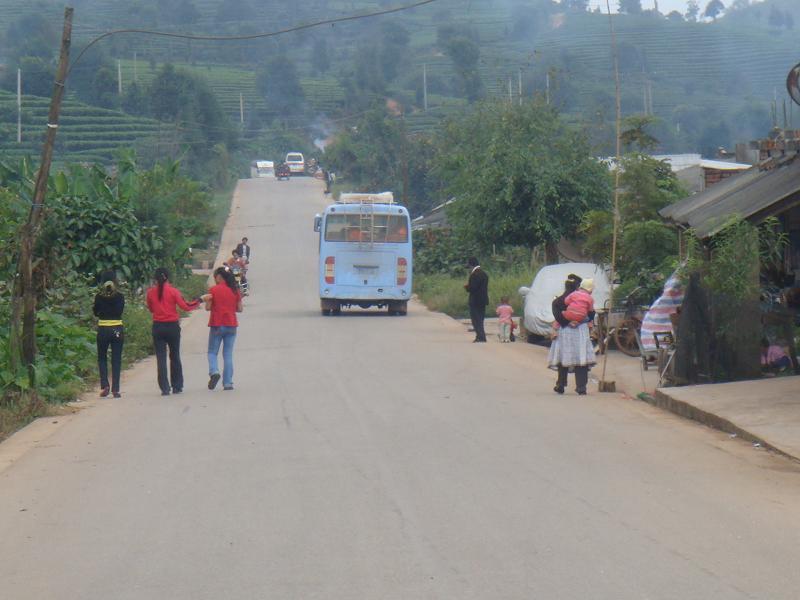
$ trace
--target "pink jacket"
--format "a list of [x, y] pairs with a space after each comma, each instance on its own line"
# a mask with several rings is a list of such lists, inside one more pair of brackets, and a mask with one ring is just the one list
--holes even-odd
[[496, 313], [499, 318], [499, 323], [512, 324], [513, 308], [509, 305], [505, 304], [501, 304], [496, 308]]
[[562, 313], [566, 319], [580, 323], [586, 319], [588, 315], [594, 308], [594, 301], [592, 295], [583, 289], [578, 289], [570, 294], [565, 298], [565, 302], [567, 309]]

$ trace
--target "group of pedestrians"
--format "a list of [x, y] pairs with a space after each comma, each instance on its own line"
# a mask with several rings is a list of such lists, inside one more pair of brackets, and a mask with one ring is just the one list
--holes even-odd
[[[207, 354], [209, 371], [208, 389], [213, 390], [222, 378], [223, 390], [234, 390], [233, 377], [234, 373], [233, 352], [238, 326], [237, 313], [243, 312], [242, 293], [231, 269], [225, 265], [213, 271], [215, 285], [200, 297], [187, 301], [178, 289], [171, 284], [168, 269], [161, 267], [154, 271], [152, 286], [147, 289], [145, 297], [146, 306], [152, 315], [152, 338], [156, 357], [158, 386], [163, 396], [182, 393], [184, 388], [184, 378], [180, 352], [181, 338], [180, 311], [190, 312], [204, 306], [209, 313], [209, 329]], [[123, 314], [125, 306], [125, 297], [118, 288], [116, 273], [110, 270], [101, 274], [100, 288], [94, 299], [94, 314], [97, 319], [97, 347], [101, 397], [106, 397], [111, 393], [116, 398], [121, 397], [120, 382], [124, 335]], [[223, 356], [223, 368], [220, 374], [218, 357], [221, 348]], [[109, 378], [108, 363], [109, 349], [111, 353], [111, 374]]]
[[[552, 341], [548, 356], [548, 366], [558, 373], [554, 391], [560, 395], [566, 391], [568, 373], [574, 373], [577, 394], [586, 395], [589, 369], [596, 364], [591, 336], [595, 315], [592, 293], [594, 287], [592, 279], [584, 279], [571, 273], [565, 282], [564, 292], [552, 301], [553, 325]], [[467, 292], [471, 323], [475, 334], [474, 343], [487, 342], [484, 324], [486, 309], [489, 303], [489, 277], [475, 257], [470, 257], [466, 263], [470, 273], [464, 288]], [[503, 296], [496, 310], [499, 327], [499, 338], [501, 342], [513, 341], [513, 310], [507, 297]]]

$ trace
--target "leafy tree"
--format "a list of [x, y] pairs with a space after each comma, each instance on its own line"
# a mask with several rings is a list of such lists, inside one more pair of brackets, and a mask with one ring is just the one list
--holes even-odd
[[589, 0], [561, 0], [561, 4], [563, 8], [567, 10], [582, 11], [587, 11], [589, 4]]
[[445, 51], [452, 62], [460, 81], [462, 94], [470, 101], [478, 100], [483, 95], [483, 86], [478, 69], [478, 64], [480, 56], [480, 50], [478, 44], [474, 39], [459, 35], [451, 37], [447, 40]]
[[659, 141], [645, 129], [653, 125], [658, 121], [655, 117], [648, 115], [632, 115], [624, 119], [624, 125], [625, 129], [621, 132], [620, 139], [626, 150], [636, 147], [641, 151], [649, 151], [654, 149], [659, 145]]
[[502, 103], [482, 103], [464, 117], [447, 123], [439, 140], [435, 168], [444, 185], [447, 196], [457, 199], [448, 213], [459, 231], [485, 247], [493, 245], [520, 245], [531, 248], [544, 243], [555, 243], [563, 236], [572, 234], [586, 211], [595, 208], [608, 208], [610, 199], [610, 181], [606, 167], [592, 157], [583, 133], [565, 124], [553, 107], [537, 102], [518, 107]]
[[623, 13], [632, 14], [642, 14], [642, 9], [641, 0], [618, 0], [618, 8], [619, 12]]
[[305, 98], [294, 63], [284, 55], [276, 55], [268, 60], [261, 71], [257, 75], [256, 83], [258, 91], [265, 99], [268, 111], [275, 116], [287, 116], [291, 113], [295, 115], [302, 110]]
[[146, 88], [136, 82], [132, 82], [126, 86], [121, 105], [122, 110], [132, 115], [143, 116], [149, 114], [149, 99]]
[[105, 66], [99, 69], [95, 74], [93, 80], [89, 100], [91, 103], [105, 108], [114, 108], [119, 105], [117, 72]]
[[24, 94], [28, 94], [48, 97], [52, 94], [55, 77], [55, 68], [51, 61], [37, 56], [21, 56], [16, 61], [16, 66], [7, 69], [3, 78], [3, 88], [15, 91], [17, 84], [17, 68], [22, 69], [22, 86]]
[[678, 11], [674, 10], [667, 14], [667, 19], [674, 22], [680, 22], [684, 20], [684, 18], [682, 14]]
[[320, 74], [326, 73], [330, 68], [330, 51], [326, 37], [317, 37], [314, 42], [310, 58], [310, 64], [315, 73]]
[[430, 167], [436, 149], [427, 136], [410, 136], [405, 129], [404, 120], [388, 114], [384, 105], [369, 110], [355, 127], [338, 135], [325, 151], [325, 160], [329, 168], [337, 173], [337, 178], [346, 181], [351, 188], [367, 191], [393, 190], [397, 198], [403, 199], [412, 214], [416, 215], [430, 208], [436, 187]]
[[[384, 96], [386, 89], [386, 81], [381, 63], [380, 51], [378, 45], [374, 42], [370, 42], [359, 46], [355, 60], [355, 71], [353, 80], [356, 88], [356, 93], [363, 95], [363, 92], [368, 92], [375, 95]], [[364, 94], [365, 100], [369, 101], [369, 96]]]
[[706, 6], [704, 13], [704, 16], [716, 20], [719, 14], [724, 11], [725, 7], [721, 0], [710, 0]]
[[692, 22], [697, 22], [698, 17], [700, 10], [698, 0], [687, 0], [687, 9], [685, 15], [687, 21]]
[[205, 80], [191, 73], [167, 64], [158, 73], [149, 87], [150, 111], [153, 117], [160, 120], [178, 123], [180, 133], [178, 141], [182, 144], [188, 144], [193, 150], [190, 156], [190, 163], [202, 161], [211, 155], [211, 148], [218, 143], [235, 143], [235, 136], [217, 98]]
[[22, 16], [10, 24], [6, 35], [5, 44], [7, 55], [13, 59], [24, 56], [37, 57], [49, 62], [54, 58], [57, 53], [59, 45], [59, 38], [58, 33], [47, 18], [40, 11]]
[[380, 55], [379, 59], [384, 79], [388, 82], [392, 82], [397, 78], [399, 69], [407, 57], [410, 35], [407, 29], [401, 25], [391, 21], [386, 23], [382, 26], [381, 35]]
[[620, 178], [620, 184], [623, 190], [620, 196], [620, 211], [624, 222], [655, 220], [659, 218], [658, 211], [668, 205], [685, 196], [685, 192], [680, 184], [669, 163], [662, 161], [641, 153], [631, 153], [623, 157], [621, 165], [622, 171]]

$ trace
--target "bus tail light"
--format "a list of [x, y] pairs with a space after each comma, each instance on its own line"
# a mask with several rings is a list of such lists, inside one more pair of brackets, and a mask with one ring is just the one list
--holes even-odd
[[325, 260], [325, 265], [324, 276], [326, 284], [333, 284], [335, 281], [335, 257], [331, 256], [327, 256]]
[[397, 259], [397, 285], [405, 285], [407, 282], [407, 260], [401, 257]]

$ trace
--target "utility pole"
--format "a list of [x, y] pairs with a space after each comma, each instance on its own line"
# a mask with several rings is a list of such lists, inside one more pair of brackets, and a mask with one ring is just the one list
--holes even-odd
[[118, 86], [118, 95], [121, 97], [123, 93], [122, 68], [121, 70], [121, 60], [118, 60], [117, 63]]
[[521, 107], [523, 102], [522, 91], [522, 68], [519, 68], [518, 73], [518, 88], [519, 104]]
[[[27, 369], [31, 388], [35, 388], [35, 362], [37, 351], [35, 331], [36, 311], [36, 293], [33, 273], [34, 251], [37, 238], [42, 224], [48, 181], [66, 78], [68, 73], [72, 29], [73, 7], [65, 7], [64, 22], [59, 61], [48, 116], [46, 135], [41, 154], [40, 165], [35, 184], [33, 199], [27, 222], [21, 227], [19, 259], [12, 309], [10, 354], [13, 368], [17, 366], [21, 341], [21, 353], [24, 365]], [[19, 338], [20, 312], [22, 317], [22, 329], [21, 340]]]
[[550, 74], [549, 69], [546, 74], [546, 85], [545, 94], [546, 104], [549, 105], [550, 103]]
[[134, 51], [133, 56], [133, 60], [134, 82], [138, 84], [138, 68], [137, 53], [138, 52]]
[[22, 142], [22, 93], [21, 74], [21, 70], [19, 67], [17, 70], [17, 107], [18, 111], [17, 120], [17, 142], [18, 144]]
[[427, 112], [428, 108], [427, 85], [427, 64], [423, 64], [423, 101], [424, 111]]
[[[617, 44], [609, 0], [606, 0], [611, 41], [615, 87], [616, 124], [616, 162], [614, 188], [613, 227], [610, 280], [612, 282], [610, 292], [610, 306], [613, 306], [614, 296], [613, 282], [616, 276], [616, 268], [617, 246], [620, 222], [620, 211], [619, 207], [620, 193], [621, 145], [621, 92]], [[608, 356], [607, 346], [604, 355], [602, 373], [599, 384], [599, 392], [615, 392], [615, 383], [606, 380], [606, 371]], [[600, 335], [606, 336], [605, 332]]]
[[512, 83], [512, 79], [510, 75], [508, 78], [508, 85], [509, 103], [513, 105]]
[[240, 104], [240, 123], [244, 123], [244, 107], [243, 94], [244, 93], [240, 92]]

